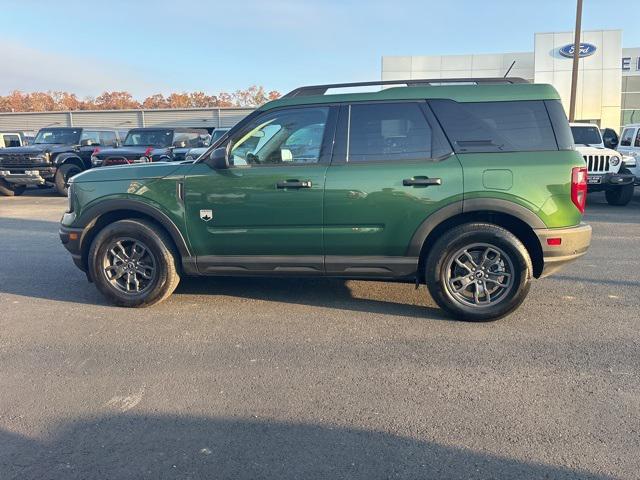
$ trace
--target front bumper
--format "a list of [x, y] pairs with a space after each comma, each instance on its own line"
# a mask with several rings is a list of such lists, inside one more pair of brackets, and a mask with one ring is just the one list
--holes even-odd
[[592, 229], [590, 225], [582, 223], [579, 226], [566, 228], [552, 229], [538, 229], [534, 230], [540, 242], [542, 248], [544, 264], [540, 277], [542, 278], [552, 274], [562, 268], [567, 264], [583, 256], [587, 251], [590, 245], [592, 233]]
[[608, 173], [600, 175], [596, 174], [589, 174], [588, 177], [590, 182], [592, 178], [600, 180], [596, 183], [588, 183], [588, 190], [600, 190], [612, 187], [622, 186], [634, 184], [636, 179], [634, 174]]
[[10, 183], [17, 185], [42, 185], [55, 176], [55, 169], [47, 167], [48, 168], [39, 168], [35, 167], [31, 169], [10, 170], [0, 167], [0, 178], [1, 178]]
[[81, 270], [86, 272], [86, 268], [82, 260], [82, 256], [81, 243], [84, 231], [82, 228], [73, 228], [62, 226], [60, 226], [59, 233], [61, 241], [64, 246], [71, 254], [74, 264]]

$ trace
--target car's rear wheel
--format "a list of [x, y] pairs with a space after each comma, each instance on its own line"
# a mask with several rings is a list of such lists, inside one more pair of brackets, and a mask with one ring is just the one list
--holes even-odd
[[615, 206], [624, 206], [628, 204], [632, 200], [634, 193], [634, 183], [627, 185], [610, 189], [605, 191], [605, 196], [608, 204]]
[[74, 176], [82, 172], [82, 169], [78, 165], [72, 164], [63, 164], [57, 169], [54, 180], [57, 193], [62, 196], [68, 196], [68, 181]]
[[161, 228], [150, 222], [138, 219], [128, 219], [115, 222], [100, 231], [92, 243], [89, 253], [88, 262], [90, 274], [97, 287], [110, 301], [119, 306], [130, 307], [146, 307], [160, 302], [167, 298], [176, 288], [180, 279], [176, 266], [177, 262], [170, 238]]
[[19, 196], [23, 194], [27, 188], [26, 185], [16, 185], [9, 182], [3, 179], [0, 179], [0, 194], [7, 196]]
[[501, 318], [516, 309], [524, 300], [530, 288], [532, 265], [528, 252], [520, 240], [509, 231], [496, 225], [483, 223], [467, 223], [454, 228], [444, 233], [433, 246], [428, 255], [425, 268], [426, 283], [433, 298], [439, 306], [457, 318], [472, 321], [485, 321]]

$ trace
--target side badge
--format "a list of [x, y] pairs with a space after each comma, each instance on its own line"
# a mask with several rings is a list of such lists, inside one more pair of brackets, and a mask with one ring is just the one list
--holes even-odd
[[210, 221], [213, 217], [213, 215], [212, 210], [200, 210], [200, 219], [206, 222]]

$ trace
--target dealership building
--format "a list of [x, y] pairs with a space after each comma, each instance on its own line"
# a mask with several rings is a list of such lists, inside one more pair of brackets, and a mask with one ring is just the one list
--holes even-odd
[[[552, 84], [558, 91], [566, 110], [569, 106], [572, 70], [573, 32], [535, 33], [533, 52], [524, 52], [489, 54], [412, 56], [383, 56], [382, 61], [382, 80], [490, 77], [502, 77], [513, 63], [509, 76], [521, 77], [531, 82]], [[576, 103], [576, 120], [595, 123], [602, 127], [611, 127], [619, 131], [622, 125], [640, 121], [640, 48], [622, 48], [622, 30], [582, 31], [578, 84]]]

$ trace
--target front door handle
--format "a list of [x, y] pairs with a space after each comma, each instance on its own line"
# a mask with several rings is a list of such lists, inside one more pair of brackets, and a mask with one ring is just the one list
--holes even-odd
[[417, 177], [407, 179], [403, 179], [403, 186], [424, 186], [422, 187], [437, 185], [442, 185], [442, 178]]
[[295, 179], [291, 180], [285, 180], [277, 182], [276, 187], [278, 189], [287, 189], [292, 188], [290, 189], [311, 188], [312, 186], [312, 180], [302, 180], [302, 181]]

